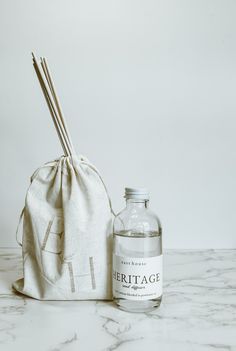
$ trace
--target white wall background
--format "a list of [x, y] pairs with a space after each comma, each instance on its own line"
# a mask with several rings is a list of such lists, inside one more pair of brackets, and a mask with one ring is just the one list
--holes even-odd
[[162, 0], [85, 0], [64, 1], [0, 0], [0, 146], [1, 150], [0, 219], [1, 246], [15, 246], [15, 230], [30, 176], [36, 167], [61, 155], [61, 148], [31, 64], [31, 50], [48, 58], [76, 148], [81, 153], [86, 155], [102, 172], [110, 192], [116, 212], [123, 206], [123, 187], [136, 185], [147, 186], [151, 193], [152, 207], [160, 216], [164, 229], [164, 247], [169, 248], [225, 248], [236, 247], [235, 218], [236, 191], [235, 187], [236, 171], [235, 160], [236, 140], [235, 136], [236, 118], [236, 2], [228, 0]]

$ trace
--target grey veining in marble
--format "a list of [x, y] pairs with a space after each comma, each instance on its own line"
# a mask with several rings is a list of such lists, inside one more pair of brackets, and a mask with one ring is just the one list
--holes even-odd
[[164, 297], [161, 307], [153, 312], [144, 314], [132, 314], [118, 310], [111, 302], [43, 302], [15, 294], [11, 288], [11, 283], [22, 275], [22, 263], [20, 251], [16, 249], [0, 249], [0, 351], [22, 350], [43, 351], [110, 351], [114, 350], [125, 351], [157, 350], [170, 351], [178, 350], [185, 351], [206, 351], [210, 350], [225, 351], [236, 351], [236, 250], [211, 250], [191, 251], [185, 250], [169, 251], [165, 254], [164, 267]]

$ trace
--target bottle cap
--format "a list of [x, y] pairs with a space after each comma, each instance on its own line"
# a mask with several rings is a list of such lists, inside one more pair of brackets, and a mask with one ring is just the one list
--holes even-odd
[[138, 187], [136, 188], [125, 188], [125, 196], [123, 196], [127, 199], [133, 199], [148, 200], [149, 198], [149, 193], [147, 189], [145, 188]]

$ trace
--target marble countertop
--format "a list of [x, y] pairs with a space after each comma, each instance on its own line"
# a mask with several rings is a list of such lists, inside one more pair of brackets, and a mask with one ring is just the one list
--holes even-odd
[[172, 250], [165, 253], [164, 260], [164, 297], [160, 308], [150, 313], [131, 314], [117, 309], [112, 302], [75, 301], [69, 302], [39, 301], [16, 294], [11, 290], [11, 283], [22, 275], [22, 264], [21, 253], [19, 249], [0, 249], [0, 351], [7, 351], [93, 351], [133, 351], [153, 350], [166, 351], [195, 351], [222, 350], [236, 351], [236, 250], [203, 250], [199, 251], [181, 250]]

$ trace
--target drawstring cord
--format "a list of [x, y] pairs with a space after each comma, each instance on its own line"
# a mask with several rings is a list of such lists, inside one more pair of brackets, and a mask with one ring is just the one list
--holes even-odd
[[16, 241], [18, 244], [18, 245], [22, 247], [22, 239], [21, 242], [18, 238], [18, 235], [19, 231], [22, 221], [24, 215], [25, 207], [24, 207], [21, 212], [19, 220], [16, 231]]
[[[36, 177], [41, 168], [47, 167], [50, 166], [52, 167], [56, 165], [58, 160], [53, 160], [55, 161], [51, 161], [44, 164], [43, 166], [36, 169], [33, 174], [30, 178], [30, 185]], [[18, 237], [19, 231], [22, 221], [24, 215], [25, 207], [24, 207], [21, 212], [18, 223], [16, 231], [16, 241], [18, 244], [18, 245], [22, 247], [22, 240], [20, 241]]]

